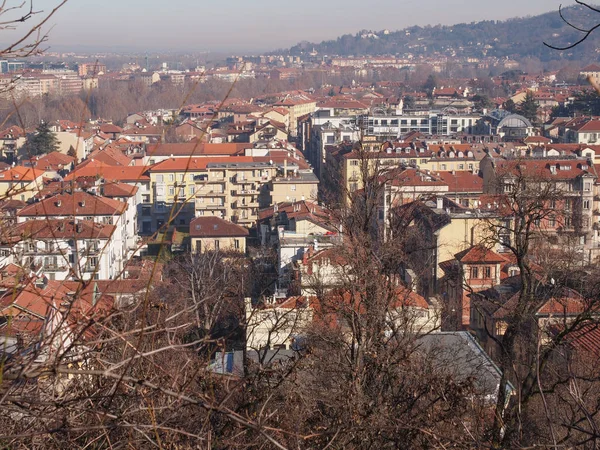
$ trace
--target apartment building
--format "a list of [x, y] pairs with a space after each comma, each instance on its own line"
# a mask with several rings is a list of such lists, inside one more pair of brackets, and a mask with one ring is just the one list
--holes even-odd
[[211, 163], [207, 164], [207, 172], [196, 177], [195, 204], [196, 216], [217, 216], [238, 224], [250, 227], [254, 225], [258, 216], [258, 211], [260, 207], [268, 206], [271, 202], [268, 183], [277, 175], [278, 165], [255, 161], [253, 157], [249, 162], [233, 162]]
[[111, 279], [119, 276], [116, 258], [119, 250], [113, 236], [117, 227], [113, 225], [93, 222], [89, 220], [65, 219], [35, 219], [19, 223], [14, 227], [3, 231], [0, 243], [0, 266], [15, 264], [33, 271], [52, 280], [74, 280]]
[[298, 123], [299, 119], [312, 113], [316, 110], [316, 101], [306, 97], [299, 97], [297, 98], [293, 97], [291, 98], [287, 98], [272, 105], [276, 108], [279, 108], [287, 110], [289, 114], [290, 135], [295, 137], [298, 133]]
[[[152, 199], [152, 216], [156, 221], [153, 225], [153, 231], [159, 228], [172, 218], [171, 224], [185, 226], [194, 217], [215, 216], [250, 228], [256, 221], [258, 208], [271, 205], [273, 188], [276, 196], [286, 189], [293, 189], [291, 181], [284, 178], [303, 173], [308, 170], [307, 164], [291, 152], [280, 150], [257, 149], [254, 156], [207, 157], [169, 158], [154, 165], [148, 171], [151, 181]], [[306, 183], [295, 183], [300, 198], [303, 192], [312, 192], [312, 188], [304, 189]], [[275, 181], [275, 188], [271, 182], [278, 176], [282, 178], [281, 182]], [[176, 217], [171, 217], [171, 211], [177, 211]], [[310, 182], [313, 187], [317, 180], [313, 178]]]
[[340, 189], [344, 192], [353, 192], [362, 187], [361, 170], [362, 165], [366, 163], [371, 173], [381, 173], [401, 167], [413, 167], [424, 171], [428, 170], [432, 172], [463, 171], [478, 173], [480, 162], [487, 154], [482, 145], [475, 144], [435, 145], [419, 142], [404, 142], [384, 143], [374, 142], [369, 152], [369, 141], [365, 141], [362, 152], [354, 148], [353, 144], [344, 144], [326, 149], [327, 167], [332, 174], [323, 178], [328, 186], [335, 189]]
[[480, 120], [481, 116], [476, 114], [451, 114], [440, 112], [429, 112], [422, 115], [413, 114], [393, 115], [364, 115], [359, 117], [359, 122], [366, 135], [381, 136], [391, 138], [397, 138], [412, 131], [416, 131], [428, 135], [449, 135], [459, 133], [469, 133], [476, 124]]
[[124, 266], [130, 255], [127, 246], [128, 236], [135, 236], [136, 227], [135, 218], [136, 211], [128, 208], [128, 204], [112, 199], [102, 197], [78, 190], [73, 192], [61, 192], [26, 206], [17, 213], [17, 222], [21, 223], [29, 221], [42, 219], [47, 220], [70, 221], [86, 221], [104, 225], [113, 225], [114, 229], [111, 233], [111, 251], [109, 255], [110, 267], [108, 271], [108, 278], [119, 277]]
[[4, 200], [7, 199], [26, 201], [32, 198], [38, 191], [42, 189], [43, 183], [44, 170], [40, 170], [21, 166], [10, 167], [3, 171], [0, 171], [0, 199]]
[[[600, 256], [600, 239], [598, 233], [599, 222], [598, 217], [597, 184], [598, 176], [596, 167], [585, 158], [564, 158], [496, 159], [488, 156], [481, 161], [481, 170], [484, 182], [484, 192], [492, 196], [509, 196], [527, 189], [532, 189], [544, 195], [546, 204], [541, 206], [550, 212], [536, 222], [534, 232], [539, 232], [545, 244], [552, 246], [566, 246], [579, 255], [579, 263], [590, 263]], [[509, 222], [515, 219], [509, 211], [503, 214], [503, 219]]]

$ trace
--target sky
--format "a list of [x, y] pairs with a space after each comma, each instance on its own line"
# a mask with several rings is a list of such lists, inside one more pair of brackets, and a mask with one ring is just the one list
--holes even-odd
[[[555, 11], [562, 2], [566, 7], [575, 2], [556, 0], [307, 0], [286, 1], [264, 0], [69, 0], [47, 23], [52, 26], [48, 46], [59, 49], [88, 47], [97, 51], [137, 50], [142, 51], [197, 51], [262, 52], [291, 46], [301, 41], [318, 42], [361, 30], [396, 30], [415, 25], [451, 24], [493, 19], [497, 20]], [[60, 0], [33, 0], [35, 9], [50, 11]], [[13, 33], [3, 30], [2, 42]], [[15, 6], [22, 0], [10, 0]]]

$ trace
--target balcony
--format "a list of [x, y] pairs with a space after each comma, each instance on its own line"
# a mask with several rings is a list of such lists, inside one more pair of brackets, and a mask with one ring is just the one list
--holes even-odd
[[235, 191], [234, 195], [238, 196], [255, 195], [259, 195], [260, 193], [260, 191], [256, 189], [249, 189], [245, 190], [239, 189]]
[[207, 190], [201, 190], [196, 192], [196, 197], [215, 197], [213, 196], [219, 197], [223, 197], [227, 196], [225, 191]]
[[250, 201], [242, 202], [238, 200], [234, 204], [234, 208], [240, 209], [251, 208], [257, 208], [258, 206], [258, 201]]
[[58, 263], [54, 264], [43, 264], [42, 267], [43, 271], [52, 272], [60, 272], [64, 271], [68, 269], [68, 265], [65, 263]]
[[205, 210], [224, 209], [225, 205], [222, 203], [201, 203], [196, 205], [196, 209], [199, 210]]

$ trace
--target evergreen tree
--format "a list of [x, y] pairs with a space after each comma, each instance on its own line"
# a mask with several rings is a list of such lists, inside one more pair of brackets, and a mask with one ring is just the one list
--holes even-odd
[[438, 80], [437, 78], [434, 74], [430, 74], [425, 82], [423, 86], [423, 88], [430, 96], [432, 95], [434, 90], [438, 85]]
[[517, 106], [513, 100], [511, 99], [507, 99], [503, 104], [503, 109], [508, 112], [512, 113], [516, 113], [517, 111]]
[[35, 134], [28, 136], [25, 146], [26, 154], [29, 156], [37, 156], [57, 151], [59, 147], [59, 142], [54, 132], [52, 132], [48, 123], [42, 121], [37, 128]]
[[490, 109], [493, 105], [492, 101], [491, 101], [487, 95], [480, 95], [478, 94], [473, 97], [472, 101], [474, 102], [474, 106], [477, 111], [483, 111], [483, 109]]
[[522, 116], [526, 118], [533, 123], [537, 122], [537, 116], [539, 105], [535, 100], [534, 94], [530, 91], [528, 91], [525, 98], [519, 105], [518, 111]]
[[68, 151], [67, 155], [77, 159], [77, 153], [75, 148], [71, 145]]

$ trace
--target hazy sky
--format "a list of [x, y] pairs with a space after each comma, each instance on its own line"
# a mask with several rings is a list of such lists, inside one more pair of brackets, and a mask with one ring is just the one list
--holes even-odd
[[[263, 51], [290, 46], [302, 40], [317, 41], [334, 38], [345, 33], [354, 33], [362, 29], [385, 29], [396, 30], [412, 25], [449, 24], [488, 19], [502, 19], [557, 10], [561, 0], [312, 0], [281, 1], [264, 0], [70, 0], [50, 21], [53, 27], [49, 46], [89, 46], [97, 49], [116, 50], [128, 48], [140, 50]], [[36, 8], [50, 10], [59, 0], [33, 0]], [[569, 5], [574, 2], [562, 0], [562, 4]]]

